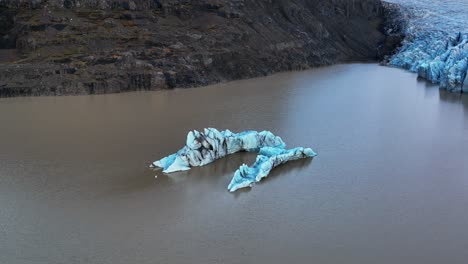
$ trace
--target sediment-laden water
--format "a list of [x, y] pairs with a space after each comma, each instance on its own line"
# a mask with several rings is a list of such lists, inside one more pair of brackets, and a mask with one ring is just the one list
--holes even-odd
[[[398, 69], [368, 64], [352, 64], [328, 67], [194, 89], [92, 96], [15, 98], [0, 100], [0, 263], [22, 264], [95, 263], [103, 264], [154, 263], [342, 263], [350, 264], [439, 263], [465, 264], [468, 257], [468, 151], [468, 99], [457, 94], [448, 93], [415, 78], [414, 74]], [[310, 146], [320, 154], [312, 160], [299, 160], [277, 168], [263, 181], [250, 191], [229, 193], [226, 188], [235, 170], [244, 162], [252, 164], [256, 154], [242, 153], [233, 155], [206, 166], [166, 176], [146, 168], [150, 162], [173, 152], [183, 146], [188, 131], [205, 127], [242, 131], [247, 129], [269, 130], [282, 137], [289, 147]]]

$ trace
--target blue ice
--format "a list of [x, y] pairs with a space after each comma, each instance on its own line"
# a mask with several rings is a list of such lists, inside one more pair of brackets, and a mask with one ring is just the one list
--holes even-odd
[[270, 171], [275, 167], [288, 161], [309, 157], [313, 157], [317, 154], [309, 148], [305, 148], [285, 149], [286, 145], [281, 138], [268, 131], [256, 132], [258, 131], [247, 131], [238, 133], [234, 133], [228, 130], [222, 131], [212, 128], [206, 128], [201, 132], [195, 130], [188, 133], [185, 146], [175, 153], [154, 162], [149, 166], [153, 168], [162, 168], [164, 173], [169, 173], [187, 170], [194, 166], [203, 166], [227, 155], [242, 151], [259, 152], [257, 159], [252, 168], [247, 167], [245, 164], [236, 172], [229, 186], [230, 191], [249, 186], [267, 176]]
[[245, 164], [241, 165], [239, 169], [235, 173], [228, 187], [229, 192], [233, 192], [241, 188], [252, 187], [254, 183], [261, 181], [263, 178], [267, 177], [271, 170], [275, 167], [290, 161], [310, 157], [315, 157], [317, 154], [312, 149], [300, 147], [292, 149], [286, 149], [267, 147], [265, 147], [260, 149], [259, 155], [258, 155], [254, 164], [250, 167]]
[[441, 89], [445, 89], [452, 92], [468, 92], [468, 7], [468, 3], [464, 0], [438, 1], [428, 0], [390, 0], [390, 2], [398, 3], [402, 8], [404, 14], [408, 19], [408, 23], [406, 27], [406, 36], [400, 49], [389, 59], [389, 64], [409, 70], [430, 81], [433, 83], [438, 84]]

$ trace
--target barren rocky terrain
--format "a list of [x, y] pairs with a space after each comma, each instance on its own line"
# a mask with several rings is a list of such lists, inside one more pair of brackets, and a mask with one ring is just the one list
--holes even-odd
[[399, 26], [392, 23], [391, 17], [397, 10], [395, 6], [376, 0], [203, 0], [196, 1], [173, 0], [0, 0], [0, 96], [90, 94], [200, 86], [218, 82], [266, 75], [281, 71], [297, 70], [343, 62], [360, 61], [379, 61], [402, 41]]

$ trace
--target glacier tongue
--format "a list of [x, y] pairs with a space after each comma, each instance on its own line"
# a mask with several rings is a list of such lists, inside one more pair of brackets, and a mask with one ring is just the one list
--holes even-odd
[[392, 57], [389, 62], [392, 65], [404, 68], [417, 73], [419, 76], [439, 85], [441, 89], [445, 89], [452, 92], [468, 92], [468, 88], [465, 82], [467, 77], [468, 65], [468, 34], [457, 33], [455, 36], [447, 37], [441, 36], [444, 34], [435, 34], [416, 37], [413, 41], [405, 43], [399, 52]]
[[463, 82], [462, 91], [464, 92], [468, 92], [468, 73], [467, 73]]
[[231, 192], [241, 188], [249, 186], [267, 176], [270, 171], [275, 167], [288, 161], [309, 157], [313, 157], [317, 155], [311, 148], [303, 148], [285, 149], [286, 145], [281, 138], [268, 131], [256, 132], [258, 131], [247, 131], [238, 133], [234, 133], [228, 130], [222, 131], [212, 128], [206, 128], [201, 132], [195, 130], [188, 133], [185, 146], [175, 153], [154, 162], [149, 166], [153, 168], [162, 168], [164, 173], [169, 173], [187, 170], [194, 166], [203, 166], [227, 155], [242, 151], [260, 152], [255, 162], [251, 168], [244, 164], [236, 172], [228, 188]]
[[408, 24], [405, 31], [406, 36], [401, 48], [390, 58], [389, 64], [409, 70], [430, 81], [435, 84], [439, 84], [440, 88], [453, 92], [468, 92], [468, 86], [466, 82], [468, 67], [468, 3], [463, 0], [442, 1], [424, 0], [389, 0], [390, 2], [397, 3], [401, 5]]

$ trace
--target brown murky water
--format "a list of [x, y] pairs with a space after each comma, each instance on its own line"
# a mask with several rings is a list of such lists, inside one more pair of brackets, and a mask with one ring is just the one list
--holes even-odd
[[[447, 94], [416, 80], [414, 74], [371, 64], [353, 64], [329, 67], [195, 89], [96, 96], [66, 97], [0, 99], [0, 263], [11, 264], [95, 263], [99, 264], [196, 263], [344, 263], [348, 264], [403, 263], [468, 263], [468, 99], [456, 94]], [[319, 153], [318, 158], [290, 163], [275, 170], [268, 179], [246, 192], [229, 193], [226, 188], [235, 169], [243, 162], [253, 162], [255, 154], [237, 154], [209, 165], [167, 177], [146, 169], [149, 162], [176, 151], [184, 144], [187, 131], [206, 127], [240, 131], [246, 129], [269, 130], [281, 136], [291, 146], [309, 146]]]

